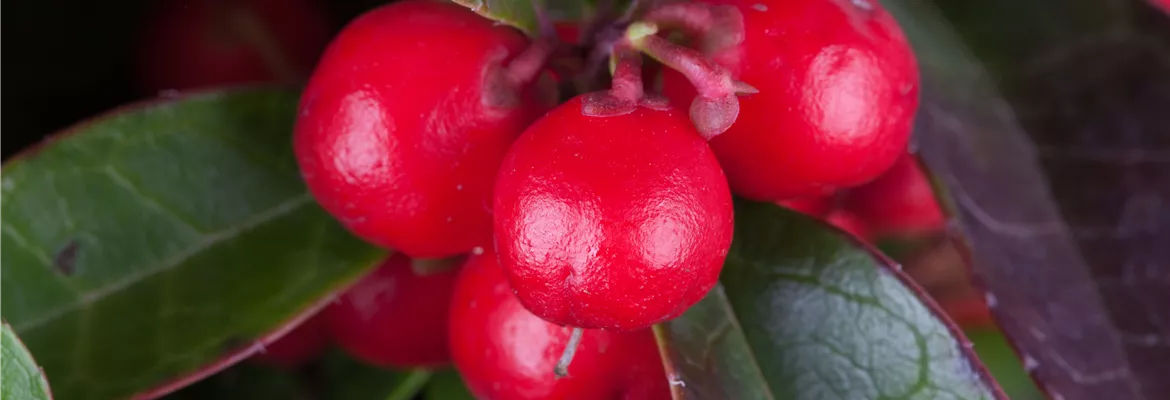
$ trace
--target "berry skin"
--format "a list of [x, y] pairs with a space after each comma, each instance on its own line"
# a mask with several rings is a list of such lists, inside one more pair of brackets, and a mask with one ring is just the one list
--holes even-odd
[[617, 399], [640, 400], [670, 399], [670, 392], [652, 331], [616, 332], [597, 330], [585, 331], [566, 378], [554, 378], [553, 368], [567, 343], [572, 329], [547, 322], [527, 311], [516, 298], [494, 254], [490, 252], [470, 258], [458, 277], [450, 311], [450, 346], [455, 366], [472, 393], [480, 400], [502, 400]]
[[344, 293], [337, 302], [325, 310], [329, 331], [340, 346], [356, 358], [376, 366], [400, 368], [438, 367], [451, 361], [446, 342], [447, 328], [447, 313], [457, 274], [455, 269], [428, 271], [424, 274], [415, 270], [410, 259], [396, 252], [376, 269]]
[[834, 208], [834, 204], [835, 198], [831, 196], [826, 196], [822, 197], [806, 197], [782, 200], [775, 202], [780, 206], [817, 218], [823, 217], [831, 212]]
[[845, 207], [854, 213], [865, 222], [867, 229], [877, 234], [909, 234], [938, 232], [945, 228], [945, 217], [936, 200], [931, 184], [912, 154], [905, 153], [894, 166], [876, 180], [867, 184], [850, 190], [846, 196]]
[[327, 346], [329, 341], [328, 334], [324, 319], [321, 314], [317, 314], [302, 323], [271, 344], [267, 345], [261, 353], [257, 353], [253, 358], [257, 362], [268, 364], [290, 369], [294, 369], [321, 355]]
[[[728, 70], [733, 78], [755, 87], [759, 93], [741, 97], [739, 116], [727, 131], [711, 139], [712, 147], [725, 170], [732, 190], [742, 196], [763, 202], [806, 196], [820, 196], [870, 181], [890, 167], [906, 147], [918, 102], [919, 78], [915, 57], [896, 21], [873, 0], [699, 0], [703, 3], [729, 5], [742, 15], [743, 42], [727, 41], [733, 34], [712, 31], [699, 47], [717, 63]], [[690, 104], [696, 93], [692, 84], [676, 71], [666, 70], [663, 91], [677, 107]]]
[[324, 13], [313, 0], [242, 0], [226, 2], [215, 0], [163, 1], [147, 20], [148, 24], [142, 33], [137, 56], [139, 86], [145, 93], [156, 93], [163, 90], [184, 90], [236, 84], [280, 82], [300, 82], [310, 71], [331, 37], [331, 26]]
[[1170, 0], [1148, 0], [1150, 4], [1155, 5], [1153, 6], [1160, 8], [1164, 12], [1170, 14]]
[[839, 209], [831, 212], [824, 218], [826, 222], [859, 239], [866, 240], [868, 236], [865, 223], [854, 214], [844, 209]]
[[503, 64], [527, 48], [528, 40], [517, 30], [491, 22], [458, 5], [424, 0], [407, 0], [376, 8], [352, 22], [332, 41], [302, 96], [294, 143], [303, 178], [319, 203], [353, 233], [374, 244], [395, 249], [415, 258], [440, 258], [463, 253], [477, 246], [491, 245], [490, 193], [497, 169], [510, 144], [546, 107], [536, 94], [534, 85], [517, 82]]
[[994, 327], [996, 324], [990, 310], [983, 298], [973, 296], [961, 298], [953, 299], [940, 300], [940, 306], [949, 317], [957, 324], [964, 329]]
[[638, 107], [629, 113], [597, 118], [581, 114], [585, 95], [573, 98], [535, 122], [513, 146], [501, 167], [495, 189], [495, 235], [500, 261], [523, 304], [536, 315], [555, 323], [574, 327], [634, 330], [677, 316], [700, 299], [714, 286], [731, 242], [733, 213], [730, 191], [713, 153], [689, 123], [685, 112]]

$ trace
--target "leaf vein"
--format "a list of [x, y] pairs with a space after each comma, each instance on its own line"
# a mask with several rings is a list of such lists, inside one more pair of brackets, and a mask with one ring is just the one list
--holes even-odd
[[65, 314], [93, 304], [116, 292], [140, 281], [171, 269], [183, 263], [200, 252], [265, 223], [290, 213], [312, 202], [312, 197], [307, 193], [289, 199], [273, 207], [258, 213], [238, 225], [203, 236], [200, 241], [154, 266], [141, 269], [123, 278], [84, 294], [78, 302], [71, 303], [50, 311], [43, 313], [41, 317], [27, 321], [13, 328], [18, 332], [34, 330], [55, 319]]

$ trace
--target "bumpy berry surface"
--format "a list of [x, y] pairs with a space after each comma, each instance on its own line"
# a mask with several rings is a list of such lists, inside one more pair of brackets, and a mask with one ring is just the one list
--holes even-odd
[[516, 298], [493, 254], [489, 252], [480, 256], [472, 256], [462, 270], [457, 282], [450, 315], [450, 346], [455, 365], [470, 391], [480, 400], [503, 400], [616, 399], [639, 400], [670, 399], [670, 393], [653, 334], [648, 330], [629, 332], [614, 332], [586, 329], [566, 378], [556, 379], [552, 371], [569, 339], [571, 329], [547, 322], [527, 311]]
[[308, 74], [330, 38], [330, 26], [323, 10], [312, 0], [244, 0], [227, 2], [215, 0], [173, 0], [163, 2], [149, 15], [147, 27], [142, 31], [137, 57], [139, 86], [149, 94], [163, 90], [182, 90], [224, 85], [271, 82], [304, 77], [287, 75]]
[[495, 232], [500, 261], [523, 304], [538, 316], [559, 324], [578, 327], [629, 330], [643, 328], [678, 315], [704, 296], [717, 280], [732, 237], [732, 202], [726, 181], [713, 154], [682, 111], [639, 108], [625, 115], [598, 117], [582, 116], [582, 95], [554, 109], [531, 126], [513, 146], [501, 168], [495, 191]]
[[465, 252], [476, 246], [489, 246], [491, 238], [490, 193], [495, 173], [511, 142], [545, 109], [530, 86], [514, 89], [498, 78], [501, 66], [527, 47], [528, 40], [516, 30], [489, 21], [458, 5], [433, 1], [409, 0], [377, 8], [356, 19], [331, 43], [303, 94], [295, 132], [296, 155], [305, 181], [319, 203], [357, 235], [370, 242], [406, 253], [410, 257], [437, 258]]
[[[918, 101], [918, 71], [913, 53], [897, 23], [875, 0], [699, 0], [706, 3], [732, 5], [742, 16], [744, 29], [742, 43], [702, 45], [704, 52], [730, 71], [733, 77], [755, 87], [760, 92], [740, 98], [740, 115], [727, 131], [710, 141], [727, 174], [730, 185], [737, 194], [756, 200], [771, 201], [803, 196], [817, 196], [870, 181], [889, 168], [906, 147]], [[666, 70], [663, 90], [677, 107], [689, 104], [696, 92], [690, 83], [676, 71]]]
[[945, 228], [945, 217], [937, 202], [930, 182], [913, 155], [904, 154], [893, 167], [877, 179], [865, 185], [850, 190], [846, 196], [846, 207], [863, 220], [869, 230], [877, 234], [908, 234], [937, 232]]
[[296, 368], [317, 357], [325, 350], [329, 342], [328, 332], [322, 314], [317, 314], [304, 322], [274, 342], [266, 346], [263, 352], [259, 353], [253, 358], [257, 361], [286, 368]]
[[447, 314], [457, 273], [455, 269], [425, 272], [415, 271], [406, 255], [395, 254], [382, 263], [378, 268], [345, 292], [336, 302], [324, 311], [329, 331], [340, 346], [356, 358], [377, 366], [403, 368], [440, 366], [451, 361], [446, 341], [448, 323]]

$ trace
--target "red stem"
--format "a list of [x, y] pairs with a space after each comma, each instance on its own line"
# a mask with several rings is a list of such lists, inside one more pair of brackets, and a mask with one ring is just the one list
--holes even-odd
[[533, 43], [510, 62], [505, 68], [506, 77], [508, 81], [518, 86], [523, 86], [533, 82], [542, 73], [547, 62], [556, 48], [557, 39], [554, 37], [550, 39], [544, 38]]
[[694, 37], [704, 36], [711, 30], [715, 20], [710, 6], [702, 3], [673, 3], [660, 6], [650, 11], [642, 20], [669, 29], [679, 29], [689, 36]]
[[643, 22], [638, 22], [631, 25], [627, 31], [626, 37], [632, 46], [665, 65], [677, 71], [686, 77], [695, 87], [700, 97], [711, 98], [722, 97], [736, 92], [735, 85], [727, 72], [696, 50], [674, 44], [665, 39], [654, 35], [658, 30], [656, 25]]
[[611, 61], [614, 65], [614, 69], [610, 93], [615, 97], [623, 100], [637, 102], [643, 97], [644, 92], [641, 69], [641, 55], [625, 40], [621, 40], [614, 45]]

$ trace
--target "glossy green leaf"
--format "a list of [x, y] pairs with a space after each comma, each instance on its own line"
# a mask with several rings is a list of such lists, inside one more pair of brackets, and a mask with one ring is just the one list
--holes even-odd
[[[456, 3], [464, 6], [487, 18], [515, 27], [534, 37], [539, 34], [539, 21], [533, 7], [534, 0], [452, 0]], [[592, 0], [537, 0], [545, 9], [548, 17], [553, 20], [575, 20], [579, 21], [588, 17], [596, 6]], [[623, 1], [615, 3], [622, 5], [627, 2]]]
[[425, 389], [423, 398], [427, 400], [476, 400], [469, 391], [456, 370], [448, 369], [435, 374]]
[[972, 269], [986, 292], [997, 322], [1050, 398], [1073, 400], [1170, 398], [1170, 347], [1166, 325], [1170, 295], [1170, 220], [1165, 206], [1170, 200], [1168, 165], [1170, 121], [1166, 112], [1170, 99], [1170, 18], [1143, 1], [1069, 0], [890, 1], [884, 3], [902, 24], [919, 57], [923, 77], [922, 102], [915, 131], [921, 156], [950, 196], [957, 229], [968, 239]]
[[298, 94], [285, 89], [244, 89], [132, 106], [79, 125], [5, 165], [0, 189], [2, 220], [2, 312], [54, 382], [55, 393], [66, 399], [115, 399], [148, 390], [147, 394], [165, 393], [190, 378], [215, 371], [254, 351], [269, 332], [313, 308], [374, 265], [385, 253], [350, 236], [338, 223], [317, 206], [302, 184], [291, 150], [291, 132]]
[[987, 399], [1004, 398], [973, 354], [961, 333], [938, 317], [939, 313], [923, 304], [918, 293], [904, 276], [875, 253], [817, 221], [774, 205], [739, 201], [736, 206], [736, 235], [721, 278], [722, 285], [681, 317], [656, 328], [668, 361], [668, 373], [676, 398], [695, 399], [723, 398], [784, 399], [844, 398], [851, 399]]
[[1013, 351], [1004, 335], [997, 328], [983, 328], [967, 329], [965, 333], [971, 341], [974, 350], [1007, 395], [1013, 400], [1041, 400], [1045, 398], [1028, 374], [1021, 360]]
[[48, 382], [40, 369], [32, 357], [8, 324], [4, 323], [0, 329], [0, 400], [47, 400], [52, 399]]
[[538, 23], [531, 0], [454, 0], [455, 2], [468, 8], [485, 17], [517, 28], [533, 36], [538, 30]]

